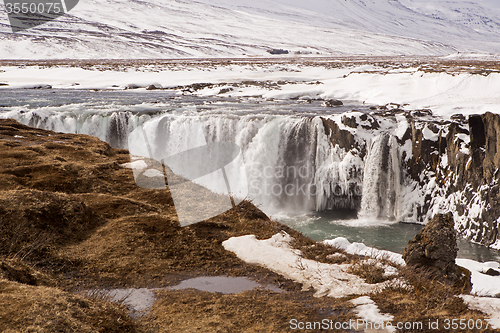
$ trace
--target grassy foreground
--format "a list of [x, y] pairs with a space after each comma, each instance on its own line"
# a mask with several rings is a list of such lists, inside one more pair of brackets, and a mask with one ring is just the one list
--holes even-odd
[[[294, 247], [301, 250], [306, 258], [329, 263], [355, 263], [362, 259], [356, 256], [333, 257], [328, 255], [341, 251], [314, 242], [298, 232], [271, 220], [247, 200], [223, 214], [201, 223], [180, 228], [169, 190], [148, 190], [136, 187], [131, 169], [120, 166], [130, 160], [128, 151], [115, 149], [91, 136], [63, 134], [27, 127], [12, 120], [0, 120], [0, 332], [290, 332], [290, 319], [313, 322], [327, 319], [342, 322], [356, 319], [350, 299], [314, 298], [311, 291], [302, 291], [300, 285], [264, 268], [244, 263], [220, 244], [229, 237], [253, 234], [263, 240], [283, 230], [295, 238]], [[393, 314], [397, 322], [453, 319], [484, 319], [483, 314], [468, 309], [456, 295], [460, 290], [428, 278], [425, 273], [417, 273], [402, 269], [401, 274], [412, 287], [405, 289], [392, 288], [371, 296], [383, 312]], [[167, 287], [191, 276], [246, 276], [263, 283], [274, 284], [286, 291], [281, 293], [258, 289], [238, 294], [227, 295], [190, 290], [159, 290], [152, 311], [138, 318], [132, 318], [124, 305], [110, 302], [104, 297], [86, 295], [81, 291], [95, 288], [138, 287]], [[364, 270], [352, 271], [368, 280], [379, 281], [380, 272], [367, 266]]]

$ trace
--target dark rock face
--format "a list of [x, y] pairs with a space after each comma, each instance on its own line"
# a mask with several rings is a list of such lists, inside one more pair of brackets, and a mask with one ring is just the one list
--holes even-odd
[[404, 251], [403, 258], [408, 266], [412, 266], [418, 268], [428, 269], [437, 276], [445, 278], [449, 280], [456, 281], [459, 277], [458, 267], [455, 263], [458, 250], [452, 214], [449, 213], [445, 215], [441, 214], [435, 215], [433, 219], [416, 235], [414, 239], [409, 241]]
[[[481, 115], [472, 115], [467, 118], [462, 115], [455, 115], [449, 120], [434, 118], [427, 114], [420, 118], [421, 114], [415, 111], [405, 113], [405, 117], [410, 125], [406, 133], [397, 140], [401, 147], [411, 139], [411, 157], [408, 159], [402, 154], [402, 172], [420, 187], [423, 200], [416, 208], [417, 221], [426, 222], [431, 218], [430, 214], [441, 199], [447, 200], [455, 222], [455, 228], [463, 237], [488, 246], [500, 247], [500, 241], [500, 179], [500, 115], [487, 112]], [[437, 184], [433, 190], [428, 187], [429, 181]]]
[[[449, 168], [443, 173], [448, 173], [445, 179], [453, 180], [446, 193], [450, 196], [454, 192], [461, 192], [463, 198], [461, 207], [457, 207], [458, 215], [454, 217], [467, 217], [467, 223], [458, 226], [457, 230], [471, 240], [489, 246], [495, 243], [499, 246], [500, 214], [500, 189], [499, 185], [500, 177], [500, 115], [487, 112], [481, 115], [471, 115], [468, 119], [470, 143], [469, 148], [470, 154], [465, 154], [461, 148], [462, 142], [458, 138], [459, 134], [456, 129], [451, 127], [447, 139]], [[479, 213], [471, 213], [471, 208], [474, 203], [482, 203]]]
[[490, 276], [500, 276], [500, 272], [495, 270], [491, 268], [490, 268], [485, 272], [483, 273]]
[[366, 146], [360, 147], [356, 140], [356, 139], [352, 133], [346, 130], [343, 130], [339, 128], [338, 124], [330, 119], [325, 118], [321, 118], [323, 125], [325, 129], [326, 135], [328, 135], [333, 145], [338, 145], [342, 148], [346, 149], [348, 151], [355, 148], [362, 152], [362, 157], [364, 157], [366, 150]]

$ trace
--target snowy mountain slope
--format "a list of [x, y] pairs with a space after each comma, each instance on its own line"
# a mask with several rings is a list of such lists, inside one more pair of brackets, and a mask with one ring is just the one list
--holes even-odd
[[483, 0], [469, 1], [459, 0], [449, 1], [415, 0], [314, 0], [307, 1], [297, 0], [290, 1], [286, 0], [258, 0], [250, 2], [243, 0], [197, 0], [206, 3], [215, 3], [221, 6], [261, 14], [265, 16], [279, 18], [285, 17], [289, 20], [299, 22], [309, 22], [313, 25], [328, 28], [348, 28], [419, 39], [437, 41], [451, 45], [461, 50], [485, 50], [491, 48], [497, 50], [500, 36], [500, 2], [493, 0]]
[[231, 0], [185, 0], [163, 1], [159, 0], [125, 1], [83, 0], [70, 12], [57, 20], [35, 28], [16, 33], [11, 32], [4, 6], [0, 6], [0, 58], [13, 59], [58, 58], [159, 58], [240, 56], [245, 55], [266, 55], [268, 49], [281, 48], [296, 51], [338, 55], [343, 54], [390, 55], [401, 54], [438, 55], [460, 52], [477, 52], [500, 53], [500, 18], [493, 4], [475, 2], [449, 1], [429, 6], [430, 1], [418, 0], [292, 0], [255, 1]]

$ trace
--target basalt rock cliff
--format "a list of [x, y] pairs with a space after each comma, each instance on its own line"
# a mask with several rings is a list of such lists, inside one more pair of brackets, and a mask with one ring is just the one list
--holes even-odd
[[[455, 221], [455, 228], [460, 235], [472, 241], [496, 248], [500, 248], [500, 204], [499, 180], [500, 154], [500, 116], [489, 112], [479, 115], [464, 116], [459, 114], [452, 116], [450, 120], [434, 117], [429, 110], [405, 111], [396, 108], [392, 110], [378, 110], [369, 115], [358, 113], [343, 116], [338, 119], [323, 119], [323, 125], [333, 144], [347, 151], [353, 151], [365, 161], [363, 187], [367, 187], [367, 171], [368, 155], [375, 151], [376, 137], [382, 135], [391, 135], [397, 143], [397, 162], [393, 167], [393, 173], [399, 173], [399, 181], [387, 193], [394, 209], [394, 217], [400, 221], [427, 222], [436, 214], [451, 212]], [[391, 156], [390, 144], [386, 141], [378, 152], [379, 174], [388, 173], [387, 167], [382, 167]], [[360, 196], [358, 210], [363, 213], [363, 204]], [[363, 133], [373, 134], [367, 138]], [[371, 180], [380, 182], [380, 177]], [[391, 197], [390, 191], [398, 194]]]

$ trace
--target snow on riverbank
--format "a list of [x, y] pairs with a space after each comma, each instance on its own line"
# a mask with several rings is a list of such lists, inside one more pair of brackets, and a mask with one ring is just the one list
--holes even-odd
[[[480, 296], [495, 296], [500, 294], [500, 276], [492, 276], [484, 274], [489, 268], [499, 271], [500, 269], [500, 264], [496, 262], [487, 262], [483, 263], [468, 259], [464, 259], [456, 258], [456, 264], [471, 271], [471, 281], [473, 285], [472, 294]], [[338, 238], [322, 241], [326, 244], [343, 250], [350, 254], [368, 256], [377, 259], [386, 259], [398, 265], [404, 266], [405, 264], [401, 254], [369, 247], [361, 243], [350, 243], [346, 238], [338, 237]]]
[[460, 266], [465, 268], [471, 271], [471, 280], [473, 287], [471, 293], [478, 296], [495, 296], [500, 295], [500, 276], [492, 276], [484, 274], [490, 268], [499, 272], [500, 268], [500, 264], [496, 262], [487, 262], [483, 263], [468, 259], [456, 259], [456, 263]]
[[405, 264], [401, 254], [396, 253], [384, 250], [379, 250], [365, 245], [361, 243], [357, 243], [355, 242], [351, 244], [346, 238], [342, 237], [337, 238], [323, 241], [325, 244], [341, 249], [350, 254], [361, 255], [371, 257], [377, 259], [385, 259], [390, 261], [398, 265], [404, 266]]
[[[351, 295], [362, 295], [376, 292], [396, 282], [392, 280], [376, 284], [366, 284], [362, 278], [346, 272], [350, 265], [325, 264], [312, 260], [302, 258], [299, 250], [292, 249], [289, 244], [294, 239], [283, 231], [266, 240], [257, 240], [254, 235], [249, 235], [230, 238], [222, 243], [225, 249], [234, 253], [241, 259], [248, 263], [258, 264], [299, 283], [303, 284], [303, 289], [307, 290], [312, 287], [316, 290], [315, 296], [345, 297]], [[499, 269], [499, 263], [481, 263], [466, 259], [457, 259], [457, 264], [468, 269], [472, 272], [473, 294], [483, 296], [493, 296], [500, 293], [500, 276], [491, 276], [483, 274], [488, 268]], [[387, 259], [404, 266], [400, 255], [389, 251], [383, 251], [368, 247], [360, 243], [350, 244], [345, 238], [341, 237], [333, 240], [325, 241], [326, 244], [343, 249], [348, 253]], [[357, 306], [354, 311], [363, 319], [369, 322], [389, 322], [394, 318], [389, 315], [380, 313], [378, 308], [370, 298], [365, 296], [352, 300], [353, 304]], [[462, 295], [463, 300], [472, 307], [484, 312], [494, 321], [499, 319], [500, 299], [488, 297], [476, 297], [469, 295]]]
[[313, 287], [316, 291], [315, 296], [345, 297], [350, 295], [365, 294], [376, 292], [384, 288], [394, 281], [388, 281], [376, 284], [368, 284], [361, 278], [357, 276], [346, 272], [350, 265], [344, 264], [340, 265], [322, 263], [312, 260], [302, 258], [299, 251], [291, 248], [289, 243], [294, 239], [286, 233], [282, 232], [266, 240], [257, 240], [254, 235], [249, 235], [238, 237], [233, 237], [223, 242], [222, 244], [226, 250], [233, 252], [241, 259], [249, 263], [257, 264], [267, 268], [292, 280], [302, 284], [305, 291]]
[[500, 329], [500, 298], [477, 297], [470, 295], [461, 295], [461, 297], [464, 301], [470, 308], [475, 309], [487, 314], [490, 318], [489, 322], [491, 328], [496, 329]]
[[[239, 258], [247, 262], [261, 265], [304, 285], [305, 290], [313, 286], [317, 291], [316, 295], [326, 295], [340, 297], [351, 294], [362, 294], [379, 290], [384, 284], [372, 285], [367, 285], [359, 277], [345, 273], [349, 265], [332, 265], [320, 263], [315, 261], [301, 258], [300, 253], [290, 248], [289, 243], [292, 239], [288, 234], [278, 234], [267, 240], [259, 241], [252, 235], [231, 238], [222, 243], [226, 250], [234, 252]], [[492, 276], [484, 274], [489, 268], [496, 270], [500, 270], [500, 264], [495, 262], [482, 263], [467, 259], [456, 259], [457, 264], [471, 271], [471, 278], [473, 286], [471, 293], [480, 296], [495, 296], [500, 293], [500, 276]], [[323, 241], [326, 244], [344, 250], [348, 253], [371, 257], [377, 259], [386, 259], [396, 264], [404, 266], [405, 264], [400, 254], [368, 247], [361, 243], [351, 243], [342, 236], [336, 239]], [[345, 285], [340, 279], [347, 279]], [[330, 282], [328, 277], [333, 277]]]
[[[211, 66], [206, 65], [176, 66], [155, 68], [146, 66], [142, 68], [119, 71], [105, 70], [94, 68], [86, 69], [75, 67], [56, 67], [40, 68], [36, 66], [17, 67], [13, 66], [5, 66], [0, 73], [0, 82], [8, 85], [1, 88], [31, 88], [42, 85], [50, 85], [54, 88], [73, 89], [123, 89], [130, 85], [145, 87], [155, 84], [165, 88], [170, 88], [198, 83], [211, 83], [219, 86], [210, 86], [197, 90], [194, 94], [205, 96], [257, 96], [265, 98], [285, 99], [290, 98], [315, 98], [348, 100], [367, 104], [384, 105], [390, 103], [406, 104], [407, 109], [428, 108], [439, 115], [448, 116], [455, 113], [473, 114], [489, 111], [500, 113], [500, 96], [497, 88], [500, 84], [500, 73], [492, 73], [485, 75], [462, 73], [439, 73], [427, 72], [412, 68], [386, 70], [373, 66], [364, 66], [337, 68], [328, 68], [322, 65], [315, 66], [289, 63], [260, 65], [250, 64], [235, 64]], [[261, 82], [282, 82], [272, 85], [246, 84], [249, 80]]]

